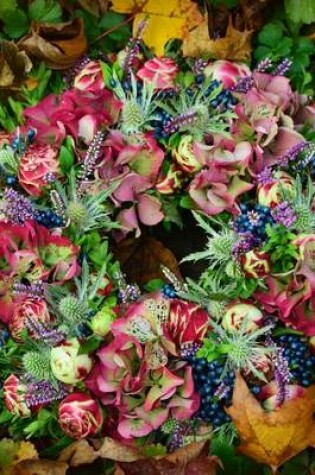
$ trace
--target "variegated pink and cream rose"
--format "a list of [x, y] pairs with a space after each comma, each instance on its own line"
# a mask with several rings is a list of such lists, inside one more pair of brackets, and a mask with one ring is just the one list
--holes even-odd
[[100, 431], [104, 420], [102, 410], [98, 401], [87, 394], [80, 392], [74, 392], [61, 401], [58, 408], [58, 422], [63, 431], [71, 438], [78, 439], [89, 437], [93, 437]]
[[18, 172], [20, 185], [32, 196], [38, 197], [43, 193], [43, 189], [53, 178], [58, 176], [59, 170], [58, 155], [58, 151], [55, 147], [48, 145], [35, 144], [30, 146], [22, 157], [19, 163], [19, 168]]
[[241, 255], [240, 259], [240, 263], [244, 271], [246, 276], [251, 278], [255, 278], [257, 279], [263, 277], [268, 274], [271, 270], [271, 261], [270, 257], [267, 252], [259, 251], [254, 249], [250, 251], [245, 254]]
[[263, 321], [263, 313], [256, 306], [251, 303], [243, 302], [236, 302], [230, 304], [227, 308], [222, 320], [222, 325], [226, 330], [230, 331], [237, 330], [241, 328], [245, 331], [249, 333], [258, 329]]
[[251, 74], [250, 70], [246, 64], [242, 63], [238, 64], [230, 61], [224, 60], [217, 60], [217, 61], [209, 63], [204, 70], [204, 74], [208, 77], [211, 76], [215, 80], [221, 81], [224, 87], [225, 88], [229, 88], [236, 84], [239, 79], [243, 77]]
[[178, 67], [176, 63], [173, 59], [163, 57], [159, 58], [155, 57], [146, 62], [141, 69], [137, 72], [137, 76], [145, 82], [152, 83], [154, 84], [155, 89], [159, 90], [173, 88], [175, 78], [178, 72]]
[[28, 297], [24, 298], [21, 298], [13, 303], [13, 308], [11, 317], [8, 323], [8, 325], [12, 338], [17, 341], [21, 341], [21, 333], [26, 327], [27, 320], [37, 321], [47, 323], [50, 321], [50, 317], [46, 303], [44, 300], [36, 299]]
[[271, 181], [265, 184], [259, 184], [257, 188], [258, 192], [258, 201], [261, 205], [273, 207], [285, 200], [284, 193], [285, 193], [291, 198], [293, 198], [295, 194], [295, 180], [288, 173], [281, 171], [274, 173], [273, 178]]
[[22, 417], [28, 417], [31, 415], [31, 411], [27, 406], [25, 401], [26, 389], [27, 391], [26, 385], [21, 382], [18, 377], [12, 374], [4, 381], [3, 388], [4, 402], [6, 407], [10, 413], [16, 416]]
[[97, 92], [105, 88], [105, 86], [102, 74], [101, 66], [99, 61], [90, 61], [78, 72], [74, 79], [73, 87], [81, 91], [86, 91]]
[[51, 369], [55, 377], [60, 381], [66, 384], [73, 385], [85, 379], [91, 371], [93, 365], [92, 358], [86, 354], [80, 354], [80, 343], [75, 337], [70, 340], [68, 340], [56, 347], [52, 348], [50, 361]]

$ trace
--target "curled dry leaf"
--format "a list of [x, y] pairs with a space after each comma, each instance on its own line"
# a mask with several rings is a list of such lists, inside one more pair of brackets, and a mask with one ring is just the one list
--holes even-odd
[[12, 42], [2, 40], [0, 44], [0, 90], [5, 92], [13, 90], [21, 85], [25, 79], [26, 75], [32, 68], [32, 62], [24, 51], [20, 51], [18, 47]]
[[69, 466], [74, 467], [85, 464], [89, 463], [93, 463], [99, 456], [97, 451], [95, 451], [94, 447], [89, 444], [86, 439], [82, 439], [73, 443], [61, 451], [58, 460], [60, 462], [66, 462]]
[[10, 474], [11, 475], [66, 475], [67, 470], [68, 468], [68, 464], [61, 462], [52, 461], [48, 460], [43, 460], [33, 461], [27, 460], [29, 461], [24, 461], [15, 466]]
[[108, 8], [109, 2], [109, 0], [78, 0], [78, 2], [82, 8], [86, 10], [90, 13], [96, 16], [98, 16], [106, 12]]
[[169, 268], [176, 276], [180, 277], [180, 274], [176, 258], [170, 250], [163, 246], [163, 244], [154, 238], [147, 236], [142, 236], [139, 238], [127, 238], [120, 242], [113, 250], [115, 256], [119, 261], [123, 270], [127, 277], [128, 281], [137, 283], [142, 285], [153, 279], [163, 279], [164, 275], [161, 269], [161, 264]]
[[28, 36], [22, 39], [19, 43], [19, 47], [25, 51], [32, 57], [45, 62], [47, 66], [53, 69], [66, 69], [74, 65], [78, 58], [84, 54], [87, 48], [87, 42], [84, 31], [83, 19], [77, 18], [71, 22], [56, 24], [41, 24], [37, 22], [33, 22], [31, 32]]
[[121, 13], [128, 13], [134, 15], [134, 23], [133, 28], [136, 32], [140, 21], [145, 19], [149, 21], [143, 35], [143, 39], [148, 46], [154, 49], [156, 55], [163, 55], [165, 44], [172, 38], [177, 38], [182, 39], [186, 31], [198, 24], [201, 20], [202, 16], [198, 8], [197, 4], [189, 0], [165, 0], [161, 1], [153, 0], [112, 0], [112, 9]]
[[240, 8], [236, 11], [235, 20], [235, 24], [236, 28], [242, 30], [244, 29], [257, 31], [261, 29], [267, 20], [268, 7], [270, 7], [272, 3], [272, 0], [240, 0]]
[[233, 405], [225, 411], [233, 418], [241, 441], [238, 451], [254, 459], [258, 462], [269, 465], [275, 473], [278, 467], [288, 460], [309, 447], [315, 447], [315, 427], [313, 416], [315, 409], [315, 385], [306, 389], [303, 396], [286, 402], [276, 411], [267, 413], [251, 393], [242, 377], [237, 374], [233, 396]]
[[235, 29], [232, 23], [232, 19], [230, 16], [228, 27], [226, 32], [226, 36], [215, 40], [210, 40], [208, 28], [208, 16], [206, 15], [201, 22], [195, 29], [191, 30], [185, 38], [183, 44], [183, 50], [184, 56], [196, 57], [209, 57], [217, 59], [222, 59], [234, 61], [243, 61], [250, 58], [251, 50], [251, 43], [252, 31], [240, 31]]

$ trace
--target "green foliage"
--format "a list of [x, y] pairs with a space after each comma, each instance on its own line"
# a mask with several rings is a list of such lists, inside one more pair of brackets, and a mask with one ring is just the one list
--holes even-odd
[[5, 438], [0, 440], [0, 469], [11, 465], [13, 462], [17, 452], [19, 445], [18, 443], [13, 441], [12, 439]]
[[[96, 17], [90, 13], [84, 10], [79, 9], [75, 11], [75, 16], [83, 19], [88, 42], [91, 44], [97, 43], [96, 48], [104, 50], [106, 52], [118, 51], [124, 47], [128, 41], [131, 35], [131, 30], [129, 24], [125, 23], [124, 22], [126, 18], [125, 16], [116, 12], [109, 11], [100, 18]], [[104, 35], [103, 37], [99, 39], [100, 35]], [[110, 30], [111, 32], [107, 34]]]
[[263, 248], [263, 250], [269, 253], [273, 265], [272, 269], [273, 273], [281, 273], [290, 271], [294, 268], [299, 257], [298, 249], [296, 245], [292, 244], [292, 242], [297, 236], [282, 225], [274, 226], [268, 225], [266, 230], [268, 239]]
[[34, 21], [38, 21], [44, 23], [57, 23], [62, 21], [62, 10], [60, 4], [54, 0], [35, 0], [29, 4], [28, 10], [29, 18]]
[[2, 17], [4, 24], [3, 32], [11, 39], [15, 39], [19, 38], [28, 32], [29, 28], [30, 22], [25, 12], [19, 8], [15, 10], [7, 10], [3, 13]]
[[62, 437], [63, 434], [58, 424], [57, 419], [56, 411], [45, 408], [41, 408], [30, 423], [26, 424], [23, 431], [27, 439], [34, 437], [40, 437], [49, 435], [55, 438], [58, 437]]
[[314, 0], [285, 0], [284, 3], [285, 11], [288, 18], [294, 23], [310, 24], [315, 22], [315, 4]]
[[306, 93], [313, 93], [312, 76], [308, 69], [312, 62], [312, 58], [315, 54], [315, 47], [310, 38], [299, 34], [299, 30], [282, 21], [274, 19], [274, 20], [266, 24], [258, 34], [256, 38], [256, 47], [253, 53], [254, 59], [258, 62], [267, 57], [276, 62], [280, 61], [284, 58], [288, 58], [293, 62], [289, 72], [287, 73], [291, 80], [294, 87], [300, 91]]

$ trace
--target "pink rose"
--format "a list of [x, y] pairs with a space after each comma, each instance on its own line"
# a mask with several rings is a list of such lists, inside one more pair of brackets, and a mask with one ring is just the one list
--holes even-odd
[[158, 182], [155, 187], [158, 192], [163, 195], [170, 195], [174, 193], [182, 187], [184, 179], [183, 172], [176, 164], [171, 164], [166, 174], [160, 177]]
[[171, 341], [175, 343], [179, 353], [182, 345], [201, 342], [205, 336], [209, 328], [209, 316], [207, 312], [197, 304], [177, 299], [171, 299], [170, 304], [170, 310], [169, 317], [166, 321], [163, 327], [163, 332], [166, 338], [170, 339]]
[[77, 89], [84, 91], [89, 91], [96, 92], [104, 89], [105, 85], [103, 79], [102, 72], [99, 61], [91, 61], [85, 65], [78, 73], [75, 77], [73, 86]]
[[212, 76], [214, 80], [222, 81], [224, 88], [229, 88], [236, 84], [239, 79], [246, 76], [251, 74], [250, 70], [244, 63], [236, 64], [236, 63], [224, 60], [218, 60], [207, 65], [204, 71], [206, 77]]
[[256, 306], [249, 302], [234, 302], [229, 305], [226, 312], [223, 317], [222, 321], [222, 325], [226, 330], [231, 331], [237, 330], [242, 328], [248, 332], [252, 332], [258, 329], [262, 323], [263, 319], [263, 314]]
[[63, 431], [71, 438], [78, 439], [95, 436], [99, 431], [103, 424], [103, 416], [101, 408], [98, 402], [93, 398], [85, 393], [75, 392], [66, 397], [59, 405], [58, 412], [58, 422]]
[[256, 250], [251, 250], [245, 254], [241, 255], [240, 260], [241, 265], [245, 273], [246, 277], [253, 278], [257, 279], [263, 277], [268, 274], [271, 270], [271, 261], [269, 255], [265, 252], [260, 251]]
[[292, 197], [294, 197], [295, 191], [295, 179], [285, 172], [280, 171], [274, 173], [274, 179], [269, 181], [264, 184], [259, 184], [257, 188], [258, 194], [258, 201], [261, 205], [273, 207], [277, 205], [284, 200], [283, 197], [283, 193], [284, 191]]
[[50, 321], [50, 317], [47, 306], [45, 301], [28, 297], [19, 300], [13, 304], [13, 309], [11, 317], [8, 323], [9, 329], [11, 333], [12, 338], [16, 340], [16, 341], [20, 341], [21, 332], [25, 327], [26, 323], [28, 319], [45, 323], [47, 323]]
[[189, 194], [192, 199], [201, 211], [210, 216], [218, 214], [225, 210], [232, 212], [235, 212], [235, 201], [237, 197], [253, 188], [253, 185], [241, 180], [238, 176], [234, 176], [231, 181], [226, 172], [211, 169], [205, 169], [200, 171], [190, 183]]
[[28, 417], [32, 414], [25, 402], [26, 386], [20, 382], [19, 378], [12, 374], [5, 380], [3, 386], [4, 402], [6, 407], [10, 413], [15, 415], [19, 417]]
[[154, 83], [155, 89], [159, 90], [163, 89], [174, 88], [174, 80], [178, 72], [178, 68], [176, 62], [172, 59], [163, 57], [159, 58], [155, 57], [147, 61], [142, 68], [138, 71], [137, 76], [146, 82]]
[[58, 175], [58, 170], [59, 166], [58, 161], [58, 150], [50, 145], [46, 145], [34, 144], [29, 147], [19, 162], [19, 183], [30, 195], [38, 197], [42, 194], [43, 190], [42, 188], [49, 183], [50, 177]]

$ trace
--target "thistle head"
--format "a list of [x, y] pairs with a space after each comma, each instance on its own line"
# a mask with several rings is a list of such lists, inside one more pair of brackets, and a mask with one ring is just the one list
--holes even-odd
[[127, 99], [123, 106], [122, 113], [123, 130], [127, 133], [134, 133], [138, 132], [141, 127], [143, 123], [144, 118], [144, 114], [142, 108], [137, 102], [132, 99]]
[[34, 378], [38, 381], [49, 380], [53, 379], [53, 377], [50, 365], [50, 354], [49, 349], [41, 352], [35, 351], [29, 351], [24, 354], [22, 361], [24, 369], [26, 373]]
[[66, 322], [68, 322], [70, 326], [72, 325], [76, 325], [84, 320], [86, 316], [87, 309], [85, 303], [81, 302], [75, 297], [71, 295], [69, 295], [61, 299], [59, 303], [59, 311]]
[[88, 211], [84, 204], [80, 202], [76, 202], [72, 201], [73, 202], [70, 202], [67, 208], [67, 213], [69, 218], [72, 223], [77, 225], [80, 226], [87, 220], [88, 216]]

